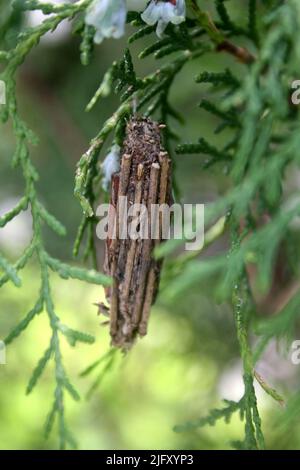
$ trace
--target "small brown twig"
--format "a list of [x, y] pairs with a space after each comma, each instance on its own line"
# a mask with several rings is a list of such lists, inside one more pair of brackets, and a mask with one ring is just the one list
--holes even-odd
[[[169, 156], [162, 148], [161, 143], [160, 126], [149, 119], [141, 119], [133, 118], [127, 123], [126, 136], [122, 151], [123, 155], [120, 173], [113, 175], [111, 191], [111, 201], [115, 218], [109, 217], [109, 234], [114, 236], [112, 240], [108, 240], [106, 244], [105, 270], [113, 279], [113, 286], [105, 292], [110, 306], [110, 330], [112, 345], [126, 351], [131, 347], [138, 335], [146, 336], [151, 307], [155, 300], [158, 288], [161, 265], [161, 260], [155, 260], [152, 256], [152, 249], [161, 242], [161, 220], [158, 224], [156, 209], [158, 203], [170, 204], [171, 198], [171, 166]], [[126, 229], [128, 220], [123, 221], [123, 211], [127, 220], [126, 203], [130, 206], [137, 203], [139, 216], [137, 220], [132, 220], [138, 233], [126, 230], [127, 237], [123, 237], [121, 224], [125, 223]], [[156, 237], [152, 237], [156, 224], [160, 226]], [[146, 208], [147, 217], [141, 212]]]
[[147, 335], [147, 330], [150, 313], [154, 295], [156, 281], [155, 268], [153, 265], [148, 276], [146, 292], [143, 308], [142, 311], [141, 319], [139, 327], [139, 334], [143, 336]]
[[[122, 287], [122, 303], [127, 304], [129, 295], [131, 280], [134, 263], [136, 248], [137, 240], [131, 240], [131, 242], [127, 257], [125, 273], [124, 279], [124, 283]], [[143, 186], [143, 182], [142, 178], [144, 169], [143, 164], [139, 164], [137, 172], [137, 181], [135, 197], [135, 203], [138, 204], [141, 202], [142, 192]]]
[[221, 52], [222, 51], [226, 52], [232, 55], [240, 62], [246, 64], [250, 64], [255, 61], [255, 57], [245, 48], [237, 46], [226, 38], [226, 37], [216, 26], [210, 16], [208, 12], [204, 12], [198, 5], [196, 0], [188, 0], [188, 3], [194, 13], [198, 23], [206, 32], [209, 37], [216, 46], [216, 50]]
[[[148, 237], [143, 243], [143, 247], [141, 265], [141, 270], [139, 278], [139, 282], [140, 282], [136, 296], [136, 301], [134, 310], [133, 315], [133, 324], [136, 328], [138, 325], [141, 317], [141, 313], [143, 306], [143, 301], [145, 289], [147, 278], [149, 271], [149, 266], [151, 262], [151, 250], [152, 246], [151, 233], [151, 220], [149, 217], [148, 224]], [[151, 164], [150, 183], [148, 201], [148, 214], [151, 214], [151, 206], [157, 202], [158, 192], [158, 186], [160, 174], [160, 165], [156, 163]]]

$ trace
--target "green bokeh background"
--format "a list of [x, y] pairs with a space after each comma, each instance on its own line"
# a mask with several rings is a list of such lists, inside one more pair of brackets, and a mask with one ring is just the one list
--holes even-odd
[[[109, 350], [108, 330], [101, 325], [93, 302], [103, 299], [103, 289], [74, 281], [63, 281], [53, 275], [52, 286], [56, 309], [63, 323], [96, 336], [96, 344], [71, 347], [62, 339], [64, 362], [69, 375], [81, 394], [81, 401], [75, 404], [70, 397], [66, 401], [66, 417], [81, 449], [229, 449], [230, 442], [242, 438], [243, 425], [236, 415], [228, 426], [222, 421], [215, 426], [178, 434], [173, 431], [174, 425], [206, 415], [211, 407], [222, 407], [222, 398], [238, 398], [241, 393], [241, 372], [235, 331], [229, 306], [217, 304], [212, 296], [213, 285], [200, 285], [172, 304], [165, 304], [162, 294], [153, 310], [148, 336], [139, 342], [126, 357], [119, 355], [90, 400], [85, 398], [94, 376], [80, 378], [80, 372]], [[33, 159], [40, 173], [39, 191], [41, 199], [50, 211], [68, 227], [68, 236], [61, 240], [45, 229], [48, 250], [53, 256], [70, 261], [73, 241], [81, 216], [80, 208], [73, 195], [75, 165], [88, 143], [116, 106], [117, 98], [106, 99], [87, 115], [84, 109], [112, 60], [121, 56], [125, 40], [106, 42], [97, 49], [91, 65], [85, 68], [79, 63], [79, 40], [67, 34], [59, 40], [42, 42], [22, 67], [18, 77], [19, 111], [40, 139], [39, 146], [32, 149]], [[43, 425], [51, 404], [54, 388], [52, 363], [48, 366], [39, 384], [30, 396], [25, 396], [26, 385], [32, 370], [48, 344], [49, 332], [47, 316], [41, 313], [31, 325], [7, 350], [7, 365], [0, 365], [0, 449], [53, 449], [58, 446], [55, 428], [47, 442], [43, 436]], [[225, 64], [242, 73], [230, 57], [209, 56], [204, 60], [191, 64], [178, 76], [172, 93], [174, 106], [184, 114], [187, 123], [179, 129], [182, 141], [193, 141], [201, 135], [214, 140], [218, 146], [224, 137], [213, 135], [214, 120], [196, 106], [207, 93], [207, 88], [193, 84], [194, 76], [204, 70], [222, 70]], [[200, 168], [201, 156], [176, 156], [176, 176], [183, 202], [207, 202], [222, 196], [229, 184], [227, 178], [216, 169], [206, 174]], [[33, 261], [22, 273], [23, 286], [20, 290], [8, 284], [0, 291], [0, 340], [29, 311], [38, 295], [39, 283], [39, 268]], [[286, 422], [284, 410], [259, 390], [259, 405], [268, 448], [300, 448], [300, 436], [297, 418]], [[15, 144], [11, 128], [8, 124], [0, 127], [0, 211], [23, 194], [23, 181], [19, 172], [11, 169], [10, 163]], [[23, 239], [30, 228], [29, 215], [0, 238], [0, 248], [11, 261], [17, 258], [22, 246], [14, 243], [14, 238]], [[297, 373], [279, 377], [271, 372], [266, 378], [287, 397], [297, 390]], [[20, 19], [15, 18], [0, 40], [12, 44]], [[137, 69], [142, 76], [157, 65], [151, 59], [143, 62], [135, 60]], [[283, 371], [291, 367], [289, 357], [277, 354]], [[131, 49], [134, 57], [148, 41], [141, 41]], [[210, 252], [225, 249], [227, 241], [222, 239]], [[0, 1], [4, 19], [7, 2]], [[103, 248], [99, 245], [100, 259]]]

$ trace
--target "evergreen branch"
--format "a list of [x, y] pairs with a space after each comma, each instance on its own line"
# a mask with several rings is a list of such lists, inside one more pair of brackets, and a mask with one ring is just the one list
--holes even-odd
[[[9, 52], [9, 61], [3, 73], [4, 80], [7, 81], [8, 93], [11, 94], [14, 80], [13, 77], [19, 65], [21, 65], [33, 47], [37, 45], [42, 37], [49, 31], [54, 31], [61, 22], [65, 19], [70, 19], [80, 12], [84, 10], [91, 1], [92, 0], [82, 0], [74, 4], [57, 5], [55, 6], [50, 4], [51, 7], [58, 10], [58, 14], [46, 19], [39, 25], [33, 28], [29, 28], [19, 39], [17, 46], [13, 50]], [[43, 7], [42, 3], [34, 1], [35, 6]], [[28, 0], [27, 6], [31, 5], [33, 0]], [[15, 113], [16, 109], [10, 110]], [[24, 5], [22, 1], [22, 7]]]
[[105, 141], [120, 120], [129, 115], [131, 110], [129, 102], [125, 101], [119, 108], [112, 117], [108, 119], [99, 133], [92, 141], [88, 150], [81, 158], [78, 163], [76, 173], [74, 194], [78, 199], [86, 216], [91, 217], [95, 214], [88, 198], [87, 193], [92, 183], [93, 174], [94, 175], [99, 153]]
[[156, 98], [154, 98], [147, 108], [144, 113], [145, 117], [148, 117], [153, 116], [157, 109], [161, 107], [162, 100], [163, 96], [163, 93], [158, 93], [160, 94], [157, 94]]
[[184, 45], [180, 44], [170, 44], [163, 47], [154, 54], [155, 59], [161, 59], [168, 56], [169, 55], [177, 52], [184, 49]]
[[224, 271], [226, 267], [226, 257], [222, 255], [210, 259], [199, 261], [190, 261], [183, 266], [181, 272], [176, 272], [174, 278], [170, 279], [163, 293], [167, 302], [172, 302], [177, 299], [193, 285], [198, 285], [202, 282], [206, 281], [212, 277], [220, 276]]
[[112, 86], [118, 70], [118, 63], [114, 61], [112, 65], [105, 74], [102, 82], [93, 97], [88, 104], [86, 108], [86, 111], [90, 111], [96, 104], [101, 98], [106, 97], [110, 95], [112, 90]]
[[286, 405], [285, 404], [285, 402], [281, 395], [274, 389], [269, 386], [262, 377], [257, 371], [254, 371], [254, 376], [264, 391], [282, 406]]
[[245, 34], [245, 31], [241, 28], [236, 26], [232, 21], [228, 12], [226, 8], [225, 3], [227, 0], [215, 0], [216, 8], [222, 23], [222, 28], [227, 30], [234, 34]]
[[[244, 373], [243, 377], [245, 390], [244, 395], [245, 429], [245, 439], [244, 444], [246, 449], [264, 449], [265, 445], [261, 427], [261, 420], [258, 411], [255, 391], [253, 383], [254, 373], [253, 374], [254, 364], [252, 354], [249, 344], [248, 332], [249, 330], [249, 315], [253, 306], [247, 277], [244, 272], [237, 274], [235, 280], [236, 284], [233, 288], [232, 302], [235, 322], [243, 365]], [[232, 248], [231, 253], [234, 254], [239, 248], [241, 241], [241, 236], [236, 228], [232, 233]]]
[[139, 54], [139, 59], [143, 59], [162, 49], [163, 47], [168, 46], [171, 44], [172, 40], [173, 39], [168, 37], [157, 41], [146, 48], [141, 52]]
[[[204, 72], [195, 78], [197, 83], [211, 83], [213, 91], [224, 90], [220, 106], [209, 100], [203, 100], [200, 106], [222, 120], [216, 132], [230, 126], [230, 139], [220, 150], [202, 138], [195, 144], [183, 144], [177, 148], [177, 153], [199, 152], [211, 156], [201, 167], [221, 161], [225, 174], [230, 172], [235, 187], [207, 209], [207, 220], [222, 216], [210, 231], [202, 249], [192, 254], [180, 256], [167, 266], [167, 274], [171, 279], [165, 291], [167, 300], [174, 300], [174, 293], [185, 293], [190, 286], [206, 281], [212, 275], [217, 281], [219, 296], [232, 299], [233, 311], [244, 371], [245, 396], [239, 403], [228, 402], [224, 409], [211, 411], [209, 415], [192, 424], [190, 430], [206, 424], [214, 425], [219, 418], [229, 419], [236, 410], [245, 421], [245, 440], [233, 444], [238, 448], [249, 449], [264, 448], [264, 442], [253, 383], [255, 377], [267, 393], [281, 403], [281, 398], [254, 370], [255, 362], [270, 339], [292, 334], [298, 317], [299, 307], [299, 291], [284, 305], [278, 315], [258, 324], [257, 330], [261, 336], [259, 345], [253, 355], [249, 343], [251, 322], [255, 309], [246, 274], [249, 262], [257, 265], [256, 280], [263, 294], [273, 288], [273, 280], [276, 276], [276, 262], [281, 246], [289, 239], [289, 224], [299, 213], [299, 209], [287, 210], [280, 204], [285, 170], [289, 164], [299, 164], [299, 130], [296, 111], [289, 105], [287, 97], [287, 84], [294, 74], [294, 64], [300, 61], [300, 50], [296, 41], [300, 9], [298, 0], [277, 3], [266, 21], [260, 22], [266, 36], [258, 37], [257, 0], [248, 0], [248, 23], [245, 29], [234, 23], [225, 6], [225, 0], [214, 0], [222, 22], [214, 23], [208, 14], [200, 9], [196, 0], [188, 0], [195, 17], [178, 26], [168, 25], [164, 39], [156, 41], [141, 52], [140, 57], [165, 58], [175, 51], [184, 50], [145, 78], [139, 78], [136, 73], [130, 51], [126, 50], [120, 62], [113, 63], [88, 106], [88, 111], [102, 98], [115, 91], [120, 94], [120, 106], [92, 141], [88, 150], [79, 161], [76, 174], [75, 193], [83, 208], [84, 218], [80, 226], [73, 253], [77, 255], [86, 230], [86, 245], [84, 256], [95, 255], [93, 236], [95, 220], [93, 211], [99, 182], [98, 162], [101, 149], [110, 135], [114, 132], [114, 143], [122, 144], [126, 120], [136, 108], [149, 116], [157, 112], [165, 127], [163, 135], [165, 149], [172, 154], [171, 139], [176, 139], [176, 134], [170, 124], [172, 118], [182, 123], [181, 116], [170, 103], [170, 90], [177, 75], [186, 63], [212, 50], [227, 52], [240, 62], [251, 66], [244, 78], [236, 78], [231, 71], [214, 73]], [[50, 433], [56, 418], [58, 423], [61, 448], [76, 444], [65, 423], [65, 391], [78, 401], [79, 395], [69, 380], [64, 368], [61, 354], [60, 335], [64, 335], [73, 347], [77, 342], [91, 343], [95, 340], [91, 335], [74, 330], [63, 324], [55, 312], [50, 285], [50, 269], [67, 279], [72, 278], [106, 286], [110, 284], [110, 279], [101, 274], [71, 266], [53, 258], [47, 253], [42, 235], [42, 226], [45, 222], [56, 234], [65, 235], [65, 227], [40, 203], [36, 190], [38, 175], [30, 157], [29, 144], [37, 144], [37, 139], [18, 114], [15, 77], [18, 68], [43, 35], [54, 30], [64, 19], [73, 19], [80, 12], [78, 31], [82, 36], [81, 61], [88, 65], [93, 48], [94, 28], [84, 26], [83, 15], [91, 0], [85, 0], [57, 5], [29, 0], [17, 1], [13, 5], [20, 10], [39, 10], [48, 16], [42, 24], [34, 28], [29, 28], [19, 35], [16, 46], [12, 50], [0, 52], [3, 69], [1, 77], [7, 84], [7, 104], [1, 108], [2, 121], [11, 119], [16, 140], [16, 149], [12, 159], [13, 167], [20, 166], [26, 184], [25, 193], [16, 207], [0, 218], [0, 227], [4, 227], [22, 211], [30, 207], [33, 221], [33, 240], [20, 258], [12, 265], [0, 255], [1, 278], [0, 287], [8, 280], [20, 285], [19, 273], [34, 253], [37, 257], [41, 273], [41, 285], [39, 298], [35, 306], [5, 339], [7, 345], [19, 336], [45, 307], [52, 335], [50, 345], [38, 363], [28, 384], [27, 393], [36, 385], [50, 359], [54, 358], [54, 400], [46, 424], [46, 435]], [[229, 253], [195, 261], [203, 249], [222, 235], [227, 228], [231, 228], [232, 246]], [[113, 363], [115, 352], [110, 352], [86, 368], [82, 375], [86, 375], [102, 366], [88, 394], [95, 390]], [[130, 37], [129, 44], [154, 32], [154, 26], [145, 26], [138, 12], [130, 12], [126, 20], [140, 29]], [[251, 39], [258, 48], [257, 59], [250, 51], [231, 42], [228, 38], [239, 33]], [[157, 251], [158, 256], [169, 254], [186, 240], [173, 240], [162, 245]], [[208, 37], [208, 42], [196, 40], [205, 33]], [[260, 218], [269, 218], [268, 223], [261, 225]]]
[[74, 4], [66, 3], [59, 5], [51, 3], [41, 2], [38, 0], [13, 0], [13, 8], [23, 10], [21, 11], [32, 10], [38, 10], [42, 11], [45, 15], [52, 14], [62, 15], [67, 17], [72, 16], [85, 9], [91, 2], [91, 0], [77, 0]]
[[188, 154], [201, 153], [205, 155], [209, 155], [213, 157], [213, 159], [209, 161], [209, 163], [206, 162], [205, 166], [214, 163], [215, 161], [226, 160], [230, 161], [231, 157], [230, 155], [218, 150], [218, 149], [207, 142], [204, 138], [200, 138], [198, 143], [194, 144], [181, 144], [177, 146], [176, 151], [177, 154]]
[[220, 85], [231, 86], [235, 88], [239, 87], [241, 84], [239, 80], [235, 77], [234, 77], [232, 73], [229, 69], [225, 69], [225, 71], [220, 73], [214, 73], [205, 71], [198, 75], [195, 79], [196, 83], [209, 83], [216, 87]]
[[61, 222], [56, 219], [53, 215], [49, 213], [45, 207], [40, 203], [38, 203], [38, 209], [40, 217], [44, 220], [45, 223], [56, 233], [60, 236], [65, 236], [66, 234], [66, 229], [62, 224]]
[[[28, 261], [32, 256], [35, 250], [35, 245], [33, 241], [29, 246], [25, 249], [23, 254], [19, 259], [13, 266], [13, 269], [17, 272], [22, 269], [24, 268]], [[0, 278], [0, 287], [1, 287], [7, 282], [10, 280], [10, 277], [7, 273]]]
[[240, 126], [238, 118], [236, 113], [235, 110], [230, 110], [224, 111], [219, 108], [211, 102], [209, 100], [203, 99], [200, 104], [199, 107], [222, 119], [225, 123], [227, 125], [230, 127], [235, 127], [239, 128]]
[[76, 389], [66, 376], [65, 375], [63, 383], [65, 388], [73, 399], [75, 401], [80, 401], [80, 395]]
[[67, 279], [71, 278], [76, 279], [90, 283], [95, 283], [93, 284], [107, 286], [111, 285], [111, 279], [103, 274], [92, 270], [88, 270], [68, 265], [58, 260], [51, 257], [47, 254], [45, 254], [45, 261], [50, 268], [54, 271], [58, 273], [63, 279]]
[[80, 47], [81, 56], [80, 54], [82, 65], [86, 66], [90, 63], [92, 55], [94, 48], [94, 41], [95, 29], [94, 27], [89, 25], [85, 25], [82, 35], [82, 41]]
[[50, 435], [51, 432], [54, 425], [56, 415], [57, 407], [56, 399], [55, 399], [52, 406], [50, 411], [47, 416], [45, 423], [44, 430], [45, 438], [47, 439]]
[[128, 39], [129, 44], [130, 44], [144, 37], [153, 33], [155, 29], [155, 27], [154, 26], [150, 26], [146, 25], [148, 26], [144, 26], [130, 36]]
[[257, 27], [257, 0], [249, 0], [249, 8], [248, 6], [249, 13], [249, 17], [248, 26], [249, 36], [254, 42], [258, 47], [259, 43], [259, 37]]
[[106, 362], [104, 366], [100, 372], [96, 377], [96, 378], [86, 394], [86, 399], [90, 399], [102, 382], [105, 376], [106, 377], [108, 373], [112, 368], [115, 361], [116, 355], [112, 354], [106, 357]]
[[224, 408], [218, 409], [212, 409], [207, 416], [194, 421], [190, 421], [182, 425], [178, 425], [173, 428], [174, 432], [179, 433], [192, 431], [203, 427], [207, 425], [214, 426], [219, 420], [224, 419], [226, 423], [229, 423], [233, 414], [239, 411], [243, 406], [243, 399], [238, 402], [230, 401], [228, 400], [224, 400], [226, 405]]
[[78, 228], [77, 235], [74, 243], [73, 250], [73, 256], [74, 258], [78, 256], [80, 248], [85, 232], [86, 229], [88, 225], [88, 221], [89, 219], [85, 217], [82, 217], [82, 220]]
[[58, 322], [57, 326], [59, 330], [67, 339], [71, 346], [75, 346], [77, 342], [87, 343], [88, 344], [92, 344], [95, 342], [95, 338], [91, 335], [72, 329], [67, 326], [62, 324], [63, 323]]
[[7, 278], [11, 280], [17, 288], [21, 286], [21, 281], [14, 266], [13, 266], [0, 254], [0, 269], [2, 269], [6, 274]]
[[49, 319], [50, 328], [52, 332], [51, 344], [38, 363], [27, 386], [27, 394], [32, 391], [53, 354], [55, 371], [55, 382], [54, 403], [47, 421], [46, 431], [48, 435], [56, 417], [58, 421], [60, 448], [64, 448], [68, 445], [74, 446], [74, 440], [65, 423], [64, 398], [65, 389], [74, 399], [78, 400], [79, 396], [67, 377], [63, 365], [59, 339], [60, 327], [73, 345], [78, 341], [92, 343], [93, 338], [89, 335], [62, 326], [55, 312], [50, 288], [49, 273], [49, 268], [54, 266], [61, 271], [62, 275], [81, 279], [96, 283], [108, 282], [107, 278], [97, 273], [70, 267], [53, 259], [47, 254], [42, 237], [42, 223], [45, 222], [54, 231], [60, 235], [65, 235], [65, 227], [39, 202], [36, 190], [36, 183], [38, 179], [38, 174], [31, 161], [28, 147], [30, 143], [37, 144], [37, 139], [19, 116], [17, 107], [15, 73], [33, 47], [37, 45], [44, 34], [55, 29], [65, 19], [71, 19], [80, 12], [83, 12], [92, 0], [86, 0], [71, 4], [56, 5], [50, 4], [38, 4], [32, 0], [17, 6], [26, 9], [33, 9], [40, 8], [44, 14], [52, 14], [39, 26], [25, 30], [19, 37], [16, 47], [7, 53], [0, 55], [9, 59], [1, 76], [7, 86], [7, 104], [3, 108], [1, 113], [3, 120], [11, 119], [17, 142], [16, 149], [13, 158], [13, 165], [21, 167], [26, 185], [25, 195], [14, 209], [1, 218], [1, 226], [5, 225], [23, 210], [30, 206], [33, 223], [33, 240], [13, 267], [4, 260], [0, 260], [5, 273], [0, 279], [0, 286], [11, 279], [15, 283], [20, 283], [16, 273], [24, 267], [33, 254], [37, 255], [41, 272], [41, 280], [40, 297], [35, 306], [28, 314], [11, 332], [6, 339], [6, 344], [10, 344], [15, 339], [27, 328], [36, 315], [40, 313], [44, 307]]
[[80, 377], [84, 377], [88, 375], [100, 365], [103, 361], [105, 357], [106, 356], [102, 356], [101, 358], [95, 361], [80, 373]]
[[33, 308], [19, 324], [15, 327], [13, 329], [5, 339], [4, 341], [6, 345], [8, 345], [12, 343], [22, 332], [26, 330], [27, 327], [35, 317], [37, 315], [43, 310], [43, 302], [39, 299], [35, 306]]
[[5, 216], [0, 217], [0, 228], [4, 228], [6, 224], [12, 220], [23, 211], [27, 209], [28, 205], [28, 197], [24, 196], [15, 207], [4, 215]]
[[41, 376], [44, 371], [44, 370], [52, 355], [53, 351], [52, 343], [51, 343], [49, 348], [47, 348], [43, 355], [40, 359], [36, 367], [33, 372], [26, 389], [26, 393], [27, 395], [31, 393]]
[[92, 265], [94, 270], [97, 270], [98, 263], [97, 262], [97, 255], [94, 236], [96, 223], [94, 219], [90, 219], [87, 228], [87, 237], [86, 246], [83, 255], [83, 260], [86, 261], [91, 257]]
[[[262, 337], [263, 348], [273, 338], [279, 339], [285, 336], [289, 339], [291, 339], [293, 335], [293, 331], [295, 327], [296, 321], [298, 320], [300, 303], [300, 291], [297, 291], [295, 295], [293, 295], [289, 301], [277, 315], [268, 320], [263, 320], [257, 324], [256, 329], [257, 333]], [[257, 360], [262, 351], [262, 348], [260, 348], [256, 355]]]
[[52, 337], [51, 344], [53, 349], [55, 368], [55, 378], [56, 384], [54, 396], [54, 404], [47, 421], [46, 430], [48, 435], [54, 422], [54, 419], [57, 415], [60, 446], [61, 449], [65, 449], [67, 444], [73, 445], [73, 441], [69, 439], [69, 432], [66, 426], [65, 420], [64, 401], [64, 391], [65, 389], [77, 399], [77, 394], [71, 385], [67, 377], [63, 366], [62, 359], [59, 336], [58, 335], [60, 322], [54, 310], [49, 281], [49, 275], [46, 262], [47, 256], [40, 245], [39, 250], [39, 254], [41, 266], [42, 283], [41, 292], [43, 296], [46, 310], [48, 315], [50, 326], [52, 330]]
[[95, 361], [91, 364], [85, 369], [80, 373], [80, 377], [85, 377], [91, 373], [100, 365], [108, 360], [113, 356], [116, 354], [116, 350], [112, 348], [110, 349], [109, 349], [107, 353], [106, 353], [97, 360]]
[[[97, 173], [96, 169], [100, 151], [108, 137], [118, 125], [121, 122], [132, 113], [132, 102], [138, 101], [138, 110], [145, 106], [149, 101], [163, 90], [167, 93], [174, 78], [184, 65], [185, 63], [198, 57], [207, 51], [207, 47], [201, 46], [201, 49], [194, 51], [185, 51], [171, 63], [161, 67], [160, 69], [142, 79], [137, 80], [132, 74], [132, 70], [127, 52], [127, 65], [129, 68], [125, 74], [137, 87], [136, 91], [133, 88], [129, 95], [121, 104], [115, 112], [106, 122], [95, 138], [93, 138], [88, 149], [80, 159], [77, 165], [74, 194], [78, 199], [82, 208], [83, 212], [86, 217], [91, 217], [95, 214], [92, 205], [94, 197], [93, 194], [93, 181]], [[126, 81], [126, 77], [123, 75], [122, 88]], [[93, 100], [89, 106], [92, 106]], [[123, 65], [125, 68], [125, 61]], [[107, 77], [105, 82], [107, 83]]]
[[216, 8], [217, 11], [224, 26], [229, 30], [234, 30], [235, 28], [232, 23], [229, 15], [226, 8], [225, 4], [226, 0], [215, 0]]
[[226, 52], [232, 55], [239, 61], [245, 64], [252, 64], [255, 60], [254, 56], [246, 49], [242, 47], [237, 46], [231, 42], [218, 30], [216, 26], [213, 22], [208, 13], [202, 11], [198, 5], [196, 0], [188, 0], [188, 3], [194, 13], [198, 23], [206, 32], [209, 37], [216, 47], [216, 50], [221, 52], [222, 51]]
[[[225, 231], [227, 227], [226, 222], [226, 217], [221, 217], [205, 234], [203, 246], [199, 250], [191, 251], [190, 253], [181, 255], [177, 257], [175, 261], [176, 267], [178, 266], [180, 268], [179, 273], [183, 267], [186, 263], [198, 258], [201, 253], [208, 247], [221, 237]], [[158, 259], [163, 256], [163, 251], [159, 250], [165, 245], [160, 245], [155, 251], [155, 255]]]

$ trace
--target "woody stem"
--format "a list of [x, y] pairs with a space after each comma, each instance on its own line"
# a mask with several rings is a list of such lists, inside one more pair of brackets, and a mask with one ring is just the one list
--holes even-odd
[[223, 51], [235, 56], [237, 60], [245, 64], [250, 64], [255, 61], [255, 58], [246, 48], [237, 46], [226, 38], [226, 37], [216, 26], [210, 16], [208, 12], [201, 10], [197, 3], [197, 0], [187, 0], [187, 2], [194, 14], [199, 24], [206, 32], [209, 37], [216, 46], [217, 51]]

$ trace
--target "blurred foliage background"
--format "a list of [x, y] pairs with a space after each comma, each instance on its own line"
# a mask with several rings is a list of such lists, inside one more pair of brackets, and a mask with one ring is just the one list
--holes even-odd
[[[229, 426], [221, 421], [217, 426], [180, 434], [173, 431], [174, 425], [206, 415], [210, 408], [222, 406], [222, 399], [239, 399], [243, 393], [239, 354], [230, 306], [216, 304], [211, 295], [212, 285], [199, 285], [174, 304], [165, 304], [162, 295], [153, 309], [148, 336], [139, 342], [126, 357], [118, 356], [109, 371], [104, 374], [98, 388], [88, 401], [85, 396], [92, 382], [92, 376], [80, 377], [82, 370], [109, 350], [108, 330], [101, 325], [94, 303], [103, 298], [103, 289], [73, 281], [61, 281], [53, 275], [53, 288], [56, 308], [63, 321], [96, 336], [97, 340], [93, 346], [81, 345], [71, 348], [67, 343], [63, 344], [64, 361], [70, 376], [83, 396], [79, 404], [67, 399], [66, 414], [72, 430], [82, 449], [229, 449], [231, 441], [239, 439], [244, 427], [236, 415]], [[40, 173], [39, 192], [45, 204], [68, 228], [68, 236], [63, 240], [45, 232], [49, 253], [63, 260], [71, 260], [72, 245], [81, 215], [80, 206], [73, 196], [75, 164], [115, 105], [113, 98], [101, 103], [89, 114], [84, 109], [112, 60], [121, 56], [124, 45], [123, 41], [109, 41], [98, 47], [91, 65], [85, 68], [81, 65], [78, 51], [79, 41], [70, 34], [70, 25], [66, 23], [57, 32], [44, 38], [21, 69], [17, 80], [21, 113], [40, 139], [39, 146], [32, 149], [34, 161]], [[42, 429], [53, 391], [52, 374], [48, 367], [38, 387], [29, 398], [25, 396], [27, 380], [48, 341], [47, 317], [36, 317], [33, 325], [7, 351], [7, 365], [0, 365], [0, 449], [55, 449], [57, 444], [55, 433], [45, 442]], [[190, 65], [177, 78], [173, 92], [173, 106], [183, 111], [187, 121], [179, 130], [183, 141], [194, 141], [200, 133], [211, 139], [214, 122], [211, 116], [196, 106], [205, 95], [205, 86], [193, 85], [191, 78], [203, 70], [217, 71], [227, 62], [239, 72], [239, 66], [228, 56], [208, 57]], [[176, 176], [183, 202], [204, 203], [222, 195], [227, 187], [226, 176], [215, 170], [205, 173], [199, 169], [199, 156], [180, 156], [176, 158]], [[258, 399], [268, 448], [285, 449], [300, 448], [300, 425], [296, 415], [287, 425], [284, 418], [286, 411], [264, 394], [258, 385]], [[0, 292], [0, 339], [4, 337], [30, 307], [39, 287], [37, 268], [33, 262], [22, 274], [24, 284], [21, 290], [7, 284]], [[291, 364], [287, 353], [272, 343], [263, 356], [258, 368], [266, 379], [287, 398], [299, 387], [299, 370]], [[1, 180], [0, 189], [0, 215], [13, 205], [24, 192], [21, 175], [11, 169], [10, 162], [15, 143], [9, 123], [0, 127]], [[0, 232], [0, 248], [12, 262], [31, 237], [31, 222], [29, 213], [24, 213]], [[0, 5], [0, 41], [13, 44], [19, 26], [25, 22], [33, 24], [42, 20], [39, 14], [31, 13], [25, 17], [9, 17], [7, 13], [8, 2], [1, 0]], [[154, 65], [151, 59], [142, 62], [135, 59], [135, 64], [141, 75], [152, 69]], [[222, 250], [228, 243], [223, 239], [210, 250]], [[140, 43], [132, 48], [133, 58], [141, 47]], [[239, 2], [235, 2], [236, 15], [240, 15]], [[99, 243], [99, 257], [101, 261], [103, 247]], [[102, 371], [99, 367], [94, 376]]]

